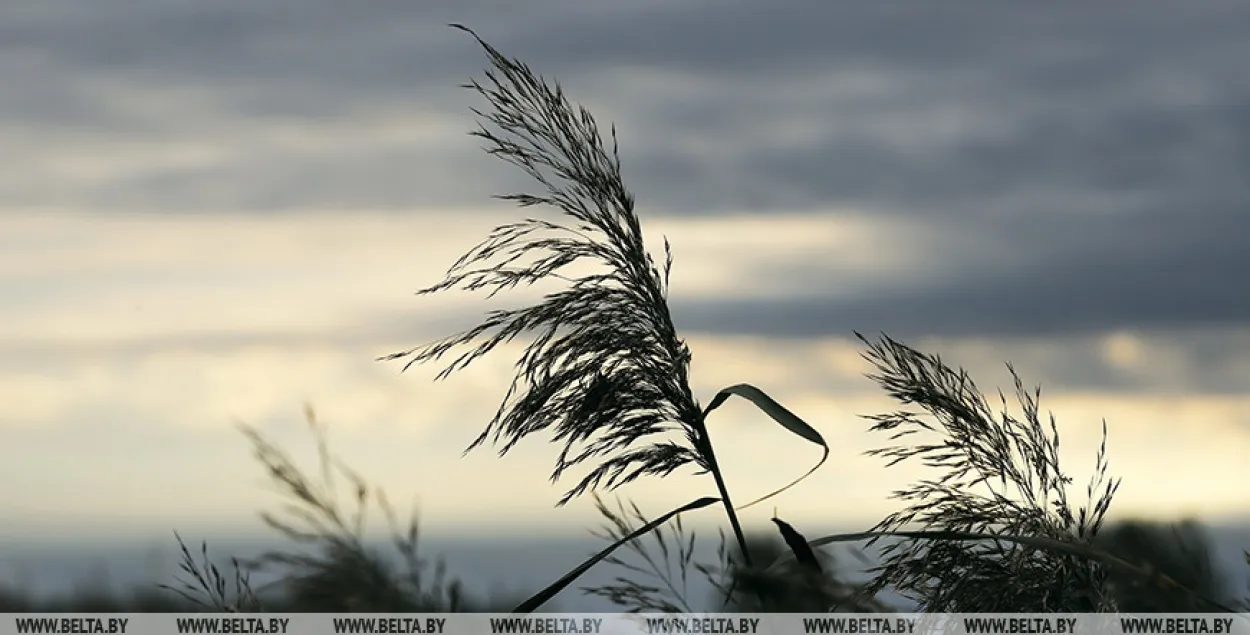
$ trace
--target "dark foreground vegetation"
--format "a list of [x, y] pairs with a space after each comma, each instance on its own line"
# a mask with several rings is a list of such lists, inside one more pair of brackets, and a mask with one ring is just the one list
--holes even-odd
[[[518, 602], [469, 598], [437, 559], [417, 557], [415, 523], [393, 539], [399, 558], [389, 557], [343, 531], [305, 534], [296, 539], [296, 529], [267, 516], [269, 525], [311, 550], [273, 553], [257, 561], [233, 561], [226, 571], [210, 562], [206, 544], [195, 550], [183, 543], [183, 572], [176, 584], [121, 590], [98, 588], [86, 579], [70, 595], [36, 598], [0, 584], [0, 612], [182, 612], [226, 609], [277, 612], [509, 612]], [[849, 567], [861, 568], [865, 561], [841, 562], [822, 549], [815, 550], [823, 573], [815, 578], [799, 566], [759, 570], [734, 564], [723, 540], [719, 564], [700, 563], [691, 558], [695, 538], [677, 521], [656, 530], [649, 539], [630, 542], [605, 565], [620, 567], [625, 574], [612, 586], [582, 590], [610, 599], [627, 609], [651, 611], [697, 611], [715, 608], [739, 612], [824, 611], [831, 601], [844, 603], [843, 610], [882, 612], [901, 608], [861, 595], [865, 585], [848, 582], [840, 577]], [[1200, 595], [1234, 602], [1238, 590], [1227, 586], [1211, 556], [1209, 539], [1202, 527], [1194, 523], [1121, 522], [1104, 528], [1097, 542], [1111, 554], [1157, 571]], [[296, 492], [326, 491], [333, 482], [314, 483], [300, 472], [289, 458], [249, 430], [258, 458], [279, 487], [300, 507], [330, 523], [345, 512], [320, 494], [303, 497]], [[1144, 584], [1130, 576], [1112, 576], [1111, 584], [1119, 610], [1135, 612], [1206, 612], [1211, 609], [1190, 595], [1172, 588]], [[597, 535], [610, 542], [647, 520], [635, 506], [619, 503], [611, 507], [600, 500], [599, 508], [606, 521]], [[781, 537], [766, 533], [747, 534], [747, 545], [757, 562], [783, 561], [790, 549]], [[327, 453], [323, 428], [308, 414], [321, 454], [323, 476], [333, 469], [352, 472]], [[271, 589], [252, 589], [247, 574], [277, 567], [286, 581]], [[690, 598], [683, 590], [688, 577], [705, 576], [717, 589], [716, 597]], [[366, 528], [362, 511], [369, 496], [385, 504], [385, 497], [361, 481], [365, 494], [351, 513], [352, 522]]]
[[[439, 559], [418, 555], [418, 526], [414, 517], [401, 529], [385, 496], [329, 452], [324, 428], [310, 410], [305, 413], [317, 443], [320, 481], [309, 478], [288, 456], [250, 428], [244, 428], [258, 461], [288, 501], [285, 519], [265, 512], [263, 521], [291, 541], [291, 550], [272, 552], [250, 562], [233, 559], [228, 567], [219, 566], [205, 543], [194, 549], [180, 539], [183, 572], [175, 583], [121, 591], [98, 588], [85, 579], [72, 594], [34, 599], [18, 589], [0, 586], [0, 612], [175, 612], [217, 610], [282, 612], [509, 612], [518, 602], [468, 597]], [[823, 549], [815, 549], [819, 572], [790, 559], [791, 549], [779, 534], [746, 533], [748, 548], [755, 562], [782, 562], [781, 567], [745, 567], [735, 559], [723, 534], [716, 564], [693, 560], [695, 537], [677, 518], [644, 538], [629, 542], [599, 566], [617, 566], [623, 573], [613, 585], [581, 591], [610, 599], [627, 610], [674, 612], [716, 609], [745, 612], [820, 612], [836, 605], [846, 611], [881, 612], [901, 609], [864, 592], [870, 585], [846, 581], [842, 574], [863, 567], [867, 560], [841, 561]], [[1209, 536], [1193, 521], [1173, 524], [1132, 521], [1107, 525], [1095, 542], [1109, 553], [1174, 581], [1185, 590], [1122, 574], [1109, 576], [1107, 584], [1119, 610], [1135, 612], [1208, 612], [1212, 609], [1199, 597], [1218, 598], [1234, 605], [1238, 589], [1230, 588], [1212, 558]], [[612, 543], [649, 521], [635, 505], [619, 502], [615, 506], [596, 500], [605, 524], [594, 534]], [[392, 529], [391, 553], [365, 543], [369, 508], [378, 508]], [[702, 576], [717, 590], [714, 597], [690, 597], [685, 590], [691, 577]], [[249, 575], [262, 572], [279, 573], [279, 583], [267, 588], [253, 589]], [[351, 505], [345, 510], [332, 493], [343, 485], [353, 493]], [[543, 610], [560, 610], [552, 603]]]
[[[1174, 533], [1175, 526], [1146, 523], [1128, 523], [1108, 527], [1106, 533], [1123, 537], [1108, 540], [1106, 546], [1112, 553], [1134, 559], [1140, 553], [1145, 559], [1131, 561], [1156, 564], [1164, 574], [1211, 597], [1235, 597], [1235, 589], [1227, 588], [1213, 572], [1213, 563], [1200, 552], [1192, 550], [1193, 542], [1185, 547]], [[17, 589], [0, 587], [0, 612], [69, 612], [78, 613], [123, 612], [130, 613], [203, 611], [204, 606], [163, 589], [152, 587], [122, 591], [93, 589], [85, 580], [77, 592], [53, 597], [33, 598]], [[824, 595], [817, 593], [800, 577], [783, 574], [761, 575], [744, 571], [737, 574], [738, 600], [725, 606], [726, 610], [749, 612], [821, 610]], [[349, 608], [336, 601], [325, 602], [324, 593], [332, 593], [335, 598], [352, 598], [356, 591], [346, 583], [326, 586], [323, 593], [311, 593], [304, 596], [275, 594], [257, 608], [280, 613], [334, 611], [388, 611], [396, 610], [385, 602], [375, 604], [367, 600]], [[1116, 594], [1121, 610], [1133, 612], [1155, 612], [1208, 611], [1186, 595], [1165, 589], [1129, 587]], [[459, 604], [436, 603], [405, 610], [450, 611], [454, 608], [462, 612], [508, 612], [516, 602], [463, 601]], [[761, 560], [779, 557], [786, 547], [782, 541], [766, 535], [748, 536], [748, 544]], [[856, 590], [855, 585], [835, 582], [830, 585], [833, 598], [847, 598]], [[716, 606], [714, 597], [692, 606], [655, 606], [656, 610], [694, 610]], [[893, 609], [885, 602], [861, 604], [857, 610], [883, 611]], [[1200, 528], [1186, 524], [1184, 531], [1200, 535]], [[382, 596], [401, 593], [397, 586]], [[644, 560], [630, 558], [628, 564], [634, 565]], [[411, 601], [400, 604], [416, 607], [420, 603]], [[1197, 545], [1204, 548], [1205, 540], [1199, 537]]]
[[[633, 197], [622, 180], [614, 128], [606, 143], [592, 114], [568, 102], [560, 88], [478, 39], [491, 62], [484, 79], [467, 85], [487, 101], [474, 134], [492, 155], [518, 166], [538, 184], [536, 192], [500, 196], [524, 207], [551, 207], [564, 213], [558, 221], [530, 218], [498, 228], [451, 267], [444, 280], [420, 293], [458, 289], [499, 291], [544, 280], [569, 283], [530, 308], [489, 312], [481, 324], [443, 340], [383, 358], [417, 364], [452, 358], [440, 380], [518, 336], [529, 343], [497, 415], [470, 447], [493, 443], [504, 453], [533, 433], [549, 433], [562, 450], [550, 476], [559, 482], [571, 467], [590, 468], [557, 503], [688, 470], [708, 477], [708, 495], [651, 519], [630, 503], [600, 504], [604, 550], [522, 602], [493, 607], [471, 600], [440, 566], [418, 556], [416, 519], [402, 526], [384, 495], [328, 453], [321, 428], [308, 413], [319, 443], [322, 479], [313, 481], [255, 431], [245, 428], [259, 461], [295, 504], [262, 519], [294, 547], [222, 570], [205, 563], [206, 552], [184, 545], [184, 576], [155, 594], [116, 600], [85, 596], [41, 606], [5, 595], [9, 610], [171, 610], [180, 601], [217, 611], [530, 611], [552, 608], [551, 600], [593, 566], [616, 566], [623, 573], [613, 584], [579, 591], [610, 599], [624, 610], [880, 611], [893, 609], [879, 598], [887, 589], [912, 601], [921, 612], [1234, 611], [1239, 591], [1220, 586], [1199, 527], [1134, 524], [1103, 526], [1120, 481], [1110, 476], [1105, 430], [1092, 482], [1075, 490], [1060, 463], [1058, 427], [1013, 369], [1012, 398], [987, 399], [966, 372], [890, 337], [860, 338], [876, 384], [903, 409], [870, 416], [870, 432], [885, 441], [874, 453], [887, 463], [920, 462], [933, 474], [894, 494], [900, 509], [865, 532], [812, 538], [780, 517], [773, 519], [775, 534], [748, 535], [736, 512], [782, 492], [801, 478], [747, 505], [733, 503], [714, 450], [707, 419], [729, 398], [747, 399], [783, 431], [822, 450], [818, 469], [831, 452], [819, 431], [758, 388], [746, 383], [726, 387], [701, 405], [688, 384], [691, 353], [675, 329], [668, 306], [668, 280], [674, 259], [666, 240], [662, 267], [645, 248]], [[681, 525], [682, 512], [720, 506], [725, 519], [717, 563], [696, 562], [692, 550], [697, 538]], [[853, 583], [821, 548], [836, 544], [873, 544], [881, 548], [867, 582]], [[375, 509], [386, 517], [401, 566], [393, 567], [363, 544], [366, 512]], [[719, 591], [713, 600], [687, 597], [685, 580], [702, 575]], [[252, 589], [251, 572], [277, 573], [282, 582], [270, 590]], [[339, 479], [353, 495], [346, 509], [335, 499]], [[596, 267], [578, 277], [565, 268], [574, 263]], [[573, 593], [565, 593], [561, 605], [576, 611]]]

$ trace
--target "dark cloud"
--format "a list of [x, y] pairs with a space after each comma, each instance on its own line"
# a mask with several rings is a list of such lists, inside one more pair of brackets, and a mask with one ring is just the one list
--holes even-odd
[[1020, 335], [1099, 332], [1126, 328], [1168, 328], [1189, 325], [1226, 326], [1250, 323], [1250, 295], [1246, 289], [1246, 256], [1227, 240], [1224, 246], [1135, 262], [1089, 261], [1064, 262], [1060, 253], [1049, 267], [1009, 278], [980, 281], [953, 281], [936, 288], [885, 293], [878, 297], [843, 300], [818, 297], [676, 301], [675, 313], [686, 328], [714, 333], [746, 333], [771, 336], [804, 337], [882, 330], [901, 337], [945, 336]]
[[[49, 0], [0, 8], [0, 69], [15, 89], [0, 94], [0, 123], [39, 132], [112, 131], [160, 141], [231, 133], [231, 125], [297, 118], [337, 125], [346, 139], [385, 112], [404, 108], [465, 122], [473, 98], [454, 86], [481, 69], [483, 58], [471, 41], [443, 24], [464, 21], [497, 46], [565, 84], [574, 98], [592, 103], [603, 118], [619, 120], [628, 177], [646, 215], [799, 212], [850, 206], [964, 236], [964, 250], [927, 253], [955, 273], [943, 279], [853, 300], [823, 298], [750, 301], [734, 298], [681, 304], [682, 319], [698, 330], [793, 336], [883, 329], [904, 334], [974, 335], [1086, 332], [1112, 328], [1247, 323], [1250, 311], [1245, 275], [1250, 271], [1250, 84], [1242, 68], [1250, 53], [1250, 6], [1236, 2], [1012, 5], [982, 1], [933, 4], [781, 2], [762, 10], [757, 3], [640, 3], [610, 7], [549, 1], [520, 4], [386, 1], [367, 5], [223, 2], [190, 5]], [[466, 138], [462, 148], [420, 148], [256, 154], [222, 164], [155, 170], [72, 187], [26, 179], [0, 198], [7, 208], [78, 201], [104, 209], [211, 209], [410, 208], [483, 202], [483, 192], [514, 185]], [[122, 90], [139, 97], [172, 89], [193, 90], [203, 100], [195, 114], [127, 110], [103, 98]], [[778, 267], [772, 273], [832, 288], [819, 272]], [[992, 267], [959, 266], [971, 249], [987, 255]], [[193, 116], [219, 120], [201, 130]]]
[[[929, 256], [952, 272], [939, 280], [845, 297], [819, 291], [837, 291], [840, 281], [827, 279], [818, 267], [808, 264], [777, 266], [763, 275], [813, 289], [810, 294], [761, 300], [739, 297], [677, 301], [675, 311], [688, 328], [717, 333], [743, 333], [788, 337], [847, 334], [851, 330], [883, 330], [901, 336], [977, 336], [1088, 333], [1130, 328], [1173, 328], [1188, 325], [1225, 326], [1250, 324], [1250, 252], [1247, 248], [1247, 214], [1240, 202], [1213, 203], [1197, 214], [1184, 201], [1163, 199], [1144, 212], [1082, 218], [1050, 213], [999, 219], [992, 228], [979, 228], [967, 221], [968, 229], [985, 242], [978, 249], [997, 256], [1004, 266], [959, 269], [958, 260], [971, 256], [957, 251], [936, 251]], [[937, 260], [956, 260], [955, 266]]]

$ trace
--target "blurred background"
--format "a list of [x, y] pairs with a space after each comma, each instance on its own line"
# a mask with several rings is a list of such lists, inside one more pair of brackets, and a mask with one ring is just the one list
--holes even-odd
[[[988, 393], [1008, 382], [1004, 361], [1044, 388], [1042, 406], [1055, 411], [1073, 478], [1086, 479], [1106, 420], [1112, 473], [1125, 479], [1110, 517], [1157, 522], [1195, 519], [1221, 580], [1245, 578], [1240, 549], [1250, 546], [1250, 295], [1247, 291], [1250, 173], [1250, 6], [1232, 2], [1024, 5], [963, 1], [921, 6], [909, 3], [703, 2], [375, 2], [367, 4], [41, 0], [0, 5], [0, 404], [0, 578], [12, 598], [50, 598], [170, 580], [179, 561], [173, 531], [220, 554], [254, 554], [275, 538], [255, 514], [280, 503], [236, 426], [243, 422], [316, 467], [301, 408], [310, 403], [328, 426], [331, 448], [405, 509], [418, 501], [425, 550], [446, 555], [449, 569], [482, 597], [513, 597], [546, 584], [601, 544], [585, 533], [601, 521], [589, 499], [553, 508], [565, 484], [546, 481], [556, 450], [533, 439], [500, 461], [489, 448], [461, 457], [503, 398], [520, 344], [436, 385], [434, 371], [374, 360], [473, 325], [487, 308], [529, 303], [539, 291], [519, 291], [491, 304], [469, 293], [413, 297], [496, 225], [529, 215], [489, 196], [530, 186], [517, 171], [480, 153], [470, 109], [483, 103], [460, 86], [487, 65], [475, 41], [445, 24], [458, 21], [552, 79], [619, 132], [624, 171], [653, 249], [667, 236], [674, 249], [671, 306], [694, 355], [692, 381], [700, 400], [741, 381], [761, 387], [820, 430], [834, 452], [828, 466], [776, 501], [778, 513], [808, 534], [866, 528], [897, 507], [888, 495], [924, 472], [861, 456], [879, 443], [860, 416], [893, 408], [868, 380], [852, 331], [888, 333], [969, 369]], [[789, 482], [819, 456], [744, 404], [729, 402], [713, 419], [714, 440], [732, 490], [744, 501]], [[654, 516], [711, 490], [708, 478], [682, 474], [622, 491]], [[718, 509], [689, 516], [714, 548]], [[745, 522], [764, 532], [772, 509], [755, 508]], [[566, 592], [561, 607], [610, 607]]]

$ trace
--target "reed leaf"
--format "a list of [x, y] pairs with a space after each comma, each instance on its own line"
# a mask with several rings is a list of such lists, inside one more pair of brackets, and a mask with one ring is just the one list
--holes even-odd
[[822, 436], [810, 425], [755, 386], [748, 384], [739, 384], [720, 390], [704, 411], [704, 416], [719, 407], [731, 396], [738, 396], [748, 400], [782, 426], [791, 432], [821, 447], [823, 452], [819, 461], [805, 473], [793, 481], [782, 487], [750, 502], [737, 507], [739, 511], [769, 499], [796, 485], [820, 468], [827, 460], [830, 450]]
[[812, 546], [801, 533], [794, 529], [792, 525], [775, 516], [771, 520], [776, 524], [783, 539], [797, 562], [801, 565], [809, 568], [818, 573], [822, 573], [821, 566]]
[[647, 523], [616, 541], [576, 567], [551, 584], [516, 607], [513, 613], [530, 613], [548, 601], [596, 564], [608, 557], [618, 548], [653, 531], [674, 517], [686, 512], [702, 508], [720, 502], [721, 498], [703, 497], [673, 510]]

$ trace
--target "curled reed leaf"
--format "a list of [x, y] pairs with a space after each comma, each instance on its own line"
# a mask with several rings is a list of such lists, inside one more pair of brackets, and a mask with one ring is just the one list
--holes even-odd
[[808, 477], [823, 465], [829, 456], [829, 447], [821, 435], [812, 427], [803, 420], [759, 389], [749, 384], [739, 384], [720, 390], [704, 411], [704, 416], [722, 405], [729, 397], [734, 395], [747, 399], [768, 415], [776, 422], [794, 434], [822, 447], [823, 452], [819, 461], [805, 473], [790, 483], [759, 498], [737, 507], [739, 511], [769, 499], [787, 490]]

